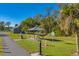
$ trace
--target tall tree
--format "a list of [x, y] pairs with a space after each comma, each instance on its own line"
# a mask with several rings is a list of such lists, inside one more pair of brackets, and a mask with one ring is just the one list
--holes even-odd
[[6, 24], [8, 26], [8, 30], [10, 30], [10, 28], [11, 22], [6, 22], [5, 26]]
[[0, 24], [0, 30], [3, 31], [5, 27], [5, 25], [4, 21], [1, 21]]
[[38, 25], [38, 27], [41, 23], [41, 22], [43, 15], [41, 14], [36, 14], [34, 18], [33, 17], [33, 22], [34, 26]]
[[52, 7], [48, 7], [45, 9], [48, 15], [46, 16], [45, 21], [46, 25], [45, 23], [47, 31], [49, 34], [52, 30], [53, 24], [53, 18], [51, 16]]
[[[61, 27], [64, 29], [66, 24], [68, 24], [68, 28], [66, 25], [67, 28], [72, 29], [74, 28], [77, 35], [77, 43], [76, 41], [77, 45], [77, 52], [79, 56], [79, 4], [67, 4], [64, 6], [63, 7], [61, 10], [62, 10], [62, 14], [66, 15], [65, 16], [64, 20], [65, 19], [64, 25]], [[60, 16], [63, 17], [63, 15]], [[61, 24], [63, 23], [62, 21]], [[62, 18], [61, 17], [61, 19], [62, 19]], [[69, 18], [69, 19], [68, 20], [68, 18]], [[67, 21], [67, 22], [66, 23], [66, 21]]]
[[25, 20], [21, 22], [20, 26], [23, 31], [29, 30], [28, 29], [33, 27], [33, 19], [32, 18], [29, 18], [25, 19]]

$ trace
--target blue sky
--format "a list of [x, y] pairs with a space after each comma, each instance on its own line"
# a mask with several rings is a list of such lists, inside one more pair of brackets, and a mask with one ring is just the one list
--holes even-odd
[[0, 3], [0, 21], [5, 21], [6, 22], [10, 21], [13, 27], [15, 24], [18, 24], [25, 19], [29, 17], [32, 17], [39, 13], [44, 15], [48, 15], [47, 14], [45, 10], [46, 8], [50, 6], [50, 8], [51, 6], [53, 10], [58, 10], [59, 9], [57, 5], [58, 4], [53, 3], [55, 4], [51, 3], [53, 4], [47, 3], [43, 3], [45, 4], [39, 3], [41, 4], [29, 3], [3, 3], [5, 4], [1, 3], [3, 4]]

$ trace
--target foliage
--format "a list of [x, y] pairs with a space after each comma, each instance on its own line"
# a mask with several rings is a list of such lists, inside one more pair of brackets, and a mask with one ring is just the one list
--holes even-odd
[[30, 28], [32, 28], [33, 24], [33, 22], [32, 18], [27, 18], [26, 20], [22, 21], [22, 23], [20, 25], [21, 29], [25, 31]]
[[[74, 23], [75, 19], [79, 19], [79, 15], [78, 17], [79, 13], [79, 5], [78, 7], [79, 4], [61, 4], [61, 6], [58, 6], [61, 8], [58, 10], [53, 10], [52, 7], [48, 7], [44, 10], [47, 12], [47, 16], [45, 15], [40, 14], [36, 14], [35, 17], [31, 18], [28, 18], [21, 22], [20, 26], [22, 30], [26, 31], [27, 30], [30, 28], [32, 28], [36, 26], [37, 25], [43, 28], [44, 28], [46, 33], [49, 33], [53, 31], [56, 32], [57, 35], [68, 35], [66, 36], [71, 35], [74, 33], [75, 33], [76, 29], [76, 26], [79, 25]], [[57, 34], [58, 31], [59, 34]]]
[[11, 23], [9, 22], [0, 21], [0, 31], [10, 31], [10, 30], [11, 26], [10, 28]]
[[73, 22], [77, 20], [75, 19], [79, 19], [79, 15], [78, 17], [79, 11], [79, 7], [78, 6], [79, 4], [66, 4], [61, 8], [60, 17], [61, 17], [60, 20], [60, 24], [61, 26], [60, 27], [63, 32], [68, 35], [68, 34], [72, 34], [73, 31], [75, 33], [76, 30], [77, 32], [76, 28], [78, 24], [77, 24]]
[[0, 23], [0, 30], [3, 31], [5, 26], [4, 22], [2, 20]]
[[[32, 18], [28, 18], [23, 21], [23, 23], [22, 21], [20, 25], [21, 29], [25, 31], [36, 26], [37, 25], [40, 27], [44, 28], [46, 33], [48, 33], [52, 32], [53, 28], [55, 28], [56, 24], [57, 26], [57, 21], [54, 21], [58, 18], [56, 17], [58, 12], [53, 13], [55, 14], [51, 13], [52, 9], [52, 7], [49, 7], [44, 10], [47, 12], [47, 16], [41, 14], [37, 14]], [[56, 10], [55, 9], [55, 11], [56, 11]], [[52, 14], [54, 15], [51, 15]], [[56, 18], [56, 19], [55, 20], [55, 18]]]
[[8, 31], [10, 31], [10, 28], [11, 22], [6, 22], [5, 26], [6, 24], [8, 28]]

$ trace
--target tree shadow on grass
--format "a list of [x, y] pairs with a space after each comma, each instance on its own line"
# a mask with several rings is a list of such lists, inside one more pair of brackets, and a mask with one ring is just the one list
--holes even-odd
[[3, 51], [3, 53], [12, 53], [9, 51]]
[[12, 53], [8, 51], [9, 52], [1, 51], [0, 52], [1, 53]]
[[3, 53], [3, 51], [0, 51], [0, 53]]
[[0, 37], [4, 36], [8, 36], [5, 34], [0, 34]]
[[57, 42], [61, 42], [63, 40], [53, 39], [52, 40], [52, 41]]
[[49, 39], [43, 38], [41, 39], [46, 40], [56, 42], [61, 42], [63, 40], [53, 39]]
[[67, 42], [69, 43], [64, 43], [70, 45], [76, 45], [72, 43]]

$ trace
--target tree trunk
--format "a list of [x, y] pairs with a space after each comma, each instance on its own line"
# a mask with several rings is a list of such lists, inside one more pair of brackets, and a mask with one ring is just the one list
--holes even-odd
[[8, 26], [8, 31], [9, 29], [9, 24]]
[[77, 32], [76, 44], [77, 44], [77, 55], [79, 55], [79, 32]]

